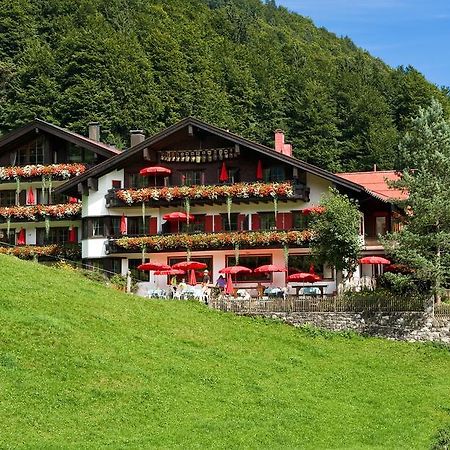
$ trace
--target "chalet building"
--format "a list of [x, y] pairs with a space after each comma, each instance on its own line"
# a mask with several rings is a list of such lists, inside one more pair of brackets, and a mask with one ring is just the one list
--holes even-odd
[[90, 123], [89, 128], [89, 138], [80, 135], [41, 120], [36, 119], [30, 123], [0, 138], [0, 251], [6, 251], [16, 244], [13, 253], [19, 255], [35, 254], [39, 256], [67, 255], [73, 258], [80, 258], [81, 220], [81, 204], [77, 198], [55, 193], [56, 189], [70, 179], [80, 175], [90, 168], [120, 153], [118, 150], [99, 141], [100, 131], [98, 123]]
[[[377, 234], [393, 228], [394, 222], [391, 203], [388, 198], [364, 186], [348, 174], [337, 175], [292, 157], [292, 146], [285, 143], [283, 132], [275, 131], [275, 148], [269, 148], [193, 118], [187, 118], [147, 139], [139, 132], [134, 133], [131, 148], [93, 167], [57, 189], [57, 193], [82, 199], [82, 257], [85, 262], [123, 274], [130, 270], [134, 278], [148, 282], [149, 274], [135, 270], [144, 258], [171, 265], [189, 258], [207, 264], [213, 281], [217, 280], [220, 268], [237, 263], [252, 268], [265, 264], [287, 265], [292, 270], [308, 270], [310, 265], [308, 242], [308, 215], [318, 205], [321, 195], [332, 186], [358, 200], [361, 208], [361, 236], [366, 238], [364, 254], [381, 254], [383, 250], [376, 238]], [[253, 287], [259, 282], [284, 285], [285, 273], [263, 274], [237, 274], [236, 281], [241, 287]], [[336, 289], [335, 275], [329, 267], [315, 267], [316, 272], [323, 276], [322, 288], [329, 294]], [[169, 280], [164, 276], [158, 276], [151, 281], [164, 288]]]

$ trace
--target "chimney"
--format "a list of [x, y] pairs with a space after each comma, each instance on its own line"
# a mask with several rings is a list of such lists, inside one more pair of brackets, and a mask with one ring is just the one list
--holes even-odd
[[89, 139], [100, 142], [100, 126], [99, 122], [90, 122], [88, 126], [89, 130]]
[[277, 129], [274, 133], [275, 133], [275, 151], [276, 151], [283, 154], [288, 156], [292, 156], [292, 145], [290, 144], [286, 144], [285, 142], [285, 138], [284, 133], [281, 129]]
[[145, 136], [143, 130], [130, 130], [130, 147], [133, 147], [142, 142], [145, 140]]

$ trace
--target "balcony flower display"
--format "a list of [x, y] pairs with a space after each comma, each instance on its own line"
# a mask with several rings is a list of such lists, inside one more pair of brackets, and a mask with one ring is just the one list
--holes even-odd
[[192, 250], [210, 249], [226, 247], [242, 248], [255, 247], [261, 247], [273, 245], [292, 246], [306, 244], [310, 238], [310, 232], [306, 230], [302, 231], [290, 230], [292, 231], [274, 231], [232, 232], [161, 235], [131, 238], [124, 237], [115, 241], [116, 246], [129, 250], [138, 250], [145, 247], [149, 251], [157, 251], [181, 248], [186, 248]]
[[46, 177], [56, 177], [64, 179], [68, 179], [74, 176], [77, 176], [85, 172], [86, 168], [85, 164], [71, 163], [66, 163], [64, 164], [38, 165], [17, 166], [5, 167], [0, 167], [0, 180], [12, 180], [32, 178], [41, 176]]
[[0, 254], [6, 254], [15, 256], [24, 259], [31, 259], [36, 256], [53, 256], [62, 257], [70, 259], [79, 259], [81, 256], [81, 248], [79, 244], [64, 245], [64, 246], [53, 244], [52, 245], [40, 246], [29, 245], [12, 247], [0, 247]]
[[81, 203], [66, 203], [68, 204], [45, 205], [16, 206], [6, 207], [0, 207], [0, 219], [9, 220], [13, 219], [16, 220], [37, 221], [52, 218], [57, 219], [72, 218], [81, 214]]
[[291, 182], [272, 182], [268, 183], [258, 182], [254, 183], [237, 183], [230, 185], [210, 185], [180, 186], [157, 188], [148, 188], [119, 190], [116, 192], [117, 198], [126, 203], [130, 204], [161, 200], [170, 201], [180, 199], [187, 199], [192, 200], [196, 199], [213, 200], [221, 198], [226, 199], [265, 198], [294, 197], [294, 190]]

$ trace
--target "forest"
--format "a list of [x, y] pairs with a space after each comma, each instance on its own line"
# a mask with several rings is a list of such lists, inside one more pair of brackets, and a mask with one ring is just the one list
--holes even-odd
[[190, 115], [268, 145], [273, 145], [273, 131], [278, 127], [285, 131], [287, 141], [293, 143], [295, 156], [331, 171], [369, 170], [375, 165], [387, 169], [395, 167], [398, 144], [420, 107], [429, 105], [434, 97], [442, 104], [446, 118], [450, 118], [450, 89], [430, 84], [414, 67], [392, 68], [358, 47], [348, 37], [338, 37], [325, 29], [316, 27], [311, 20], [276, 5], [275, 1], [240, 0], [0, 0], [0, 135], [37, 117], [85, 134], [88, 122], [95, 120], [101, 123], [103, 141], [126, 149], [130, 129], [142, 129], [149, 135]]

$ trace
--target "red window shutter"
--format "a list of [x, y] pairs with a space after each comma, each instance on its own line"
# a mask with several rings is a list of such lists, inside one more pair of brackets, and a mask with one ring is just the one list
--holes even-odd
[[78, 227], [74, 227], [74, 231], [75, 243], [78, 243]]
[[151, 217], [149, 221], [149, 234], [152, 235], [156, 235], [157, 233], [157, 218], [155, 217]]
[[276, 217], [276, 226], [277, 230], [283, 230], [286, 228], [285, 223], [285, 214], [283, 213], [278, 213]]
[[213, 231], [213, 216], [211, 215], [206, 215], [205, 218], [205, 232], [210, 233]]
[[284, 229], [289, 230], [293, 228], [293, 214], [290, 212], [286, 213], [284, 213]]
[[214, 218], [214, 232], [223, 231], [223, 227], [222, 218], [220, 214], [217, 214], [213, 216]]
[[252, 214], [252, 230], [259, 230], [261, 226], [260, 219], [260, 218], [259, 214], [255, 213], [257, 214]]

